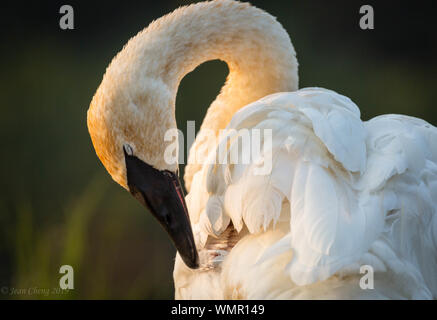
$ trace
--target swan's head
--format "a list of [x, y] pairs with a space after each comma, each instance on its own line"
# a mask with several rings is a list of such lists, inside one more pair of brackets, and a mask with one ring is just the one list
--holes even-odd
[[[224, 0], [203, 2], [180, 8], [152, 23], [128, 42], [111, 63], [91, 103], [88, 113], [88, 127], [96, 153], [113, 179], [130, 192], [151, 211], [171, 236], [184, 262], [192, 268], [198, 266], [198, 257], [186, 208], [177, 173], [177, 154], [167, 158], [168, 153], [177, 152], [177, 144], [172, 137], [176, 137], [175, 104], [178, 86], [183, 77], [203, 62], [218, 59], [226, 61], [229, 67], [229, 76], [214, 104], [214, 109], [209, 110], [201, 127], [217, 132], [226, 127], [234, 113], [245, 105], [271, 93], [297, 90], [297, 60], [288, 34], [274, 18], [261, 10], [237, 1]], [[196, 139], [197, 150], [210, 150], [201, 139]], [[190, 162], [191, 169], [188, 182], [199, 165]]]
[[165, 156], [171, 141], [165, 141], [165, 134], [168, 130], [176, 128], [174, 113], [174, 102], [165, 86], [157, 80], [144, 78], [139, 81], [123, 76], [127, 73], [117, 74], [118, 70], [108, 68], [103, 80], [92, 101], [88, 113], [88, 128], [97, 155], [113, 179], [128, 191], [154, 215], [170, 236], [184, 261], [190, 267], [195, 269], [198, 265], [198, 256], [183, 193], [178, 176], [178, 164], [174, 161], [166, 161]]

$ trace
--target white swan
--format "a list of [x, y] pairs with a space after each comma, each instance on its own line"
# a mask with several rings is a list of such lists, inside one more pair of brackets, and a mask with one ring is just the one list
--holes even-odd
[[[437, 129], [423, 120], [399, 115], [385, 115], [363, 123], [358, 107], [348, 98], [326, 89], [312, 88], [297, 90], [298, 80], [295, 53], [287, 33], [272, 16], [247, 4], [224, 0], [196, 4], [181, 8], [156, 21], [129, 41], [109, 66], [88, 110], [88, 127], [97, 155], [113, 178], [150, 209], [171, 236], [178, 250], [174, 272], [176, 298], [216, 299], [367, 298], [437, 298]], [[189, 193], [184, 201], [177, 176], [177, 164], [163, 160], [170, 142], [164, 140], [166, 131], [176, 128], [174, 107], [178, 85], [182, 78], [200, 64], [210, 59], [221, 59], [227, 62], [230, 72], [222, 91], [210, 107], [189, 156], [185, 179]], [[214, 159], [218, 144], [207, 138], [207, 131], [217, 135], [225, 129], [272, 129], [271, 147], [263, 135], [261, 158], [245, 164], [203, 164], [194, 162], [199, 155]], [[239, 132], [230, 130], [221, 141], [227, 158], [233, 151], [244, 157], [237, 143], [243, 138]], [[362, 266], [370, 266], [374, 272], [373, 290], [360, 287]], [[267, 175], [257, 174], [256, 169], [271, 156], [272, 168]]]

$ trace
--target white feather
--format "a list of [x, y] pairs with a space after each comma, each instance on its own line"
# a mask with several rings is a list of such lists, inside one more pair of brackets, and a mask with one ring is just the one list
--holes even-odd
[[[249, 163], [205, 165], [200, 174], [194, 177], [189, 198], [189, 212], [198, 212], [207, 202], [203, 228], [194, 228], [208, 234], [200, 237], [219, 237], [230, 222], [238, 232], [249, 231], [223, 259], [222, 271], [217, 274], [221, 282], [222, 297], [235, 297], [243, 292], [247, 298], [428, 298], [437, 297], [436, 203], [437, 185], [436, 128], [421, 120], [403, 116], [389, 115], [362, 122], [358, 108], [351, 100], [332, 91], [318, 88], [307, 88], [296, 92], [272, 94], [249, 105], [237, 112], [227, 128], [229, 134], [221, 143], [227, 145], [221, 159], [228, 158], [233, 151], [242, 156], [240, 129], [271, 129], [273, 141], [268, 149], [262, 149], [262, 159], [272, 154], [272, 171], [266, 175], [255, 175], [256, 164], [254, 159]], [[360, 269], [361, 265], [371, 265], [376, 275], [378, 290], [370, 294], [359, 289]], [[390, 277], [393, 281], [389, 282], [383, 277]], [[259, 280], [267, 277], [270, 282]], [[257, 137], [251, 133], [251, 141]]]

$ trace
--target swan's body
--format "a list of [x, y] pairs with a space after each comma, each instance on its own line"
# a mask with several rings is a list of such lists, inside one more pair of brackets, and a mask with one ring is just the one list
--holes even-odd
[[[249, 5], [227, 0], [197, 4], [182, 8], [156, 21], [130, 41], [112, 62], [92, 102], [88, 115], [89, 130], [98, 156], [114, 179], [138, 198], [138, 190], [127, 177], [123, 148], [127, 144], [126, 159], [134, 154], [137, 160], [158, 172], [177, 172], [177, 164], [165, 161], [163, 156], [169, 144], [164, 138], [166, 131], [176, 128], [174, 109], [177, 88], [182, 77], [206, 60], [225, 59], [231, 71], [221, 93], [210, 107], [191, 151], [185, 177], [188, 193], [186, 200], [200, 262], [200, 269], [190, 269], [183, 263], [197, 264], [197, 256], [188, 258], [185, 246], [184, 261], [177, 254], [174, 273], [176, 298], [214, 299], [368, 298], [437, 298], [437, 129], [424, 121], [406, 116], [388, 115], [361, 122], [359, 108], [349, 99], [329, 90], [314, 88], [297, 90], [297, 64], [294, 51], [287, 33], [273, 17]], [[272, 129], [272, 146], [263, 150], [261, 161], [271, 156], [272, 166], [268, 174], [256, 174], [260, 158], [244, 164], [207, 164], [196, 162], [200, 158], [215, 159], [219, 143], [206, 139], [208, 131], [217, 137], [225, 127], [230, 134], [219, 142], [227, 150], [244, 156], [238, 146], [240, 129]], [[360, 286], [360, 268], [365, 264], [374, 269], [374, 289], [363, 290]]]
[[[223, 263], [212, 270], [201, 273], [189, 269], [177, 260], [174, 274], [177, 298], [247, 298], [251, 299], [334, 298], [434, 298], [437, 293], [436, 219], [437, 195], [437, 130], [424, 121], [406, 116], [386, 115], [362, 123], [359, 110], [352, 101], [331, 91], [317, 88], [308, 88], [292, 93], [274, 94], [252, 103], [235, 114], [228, 129], [255, 128], [273, 128], [273, 167], [270, 175], [254, 175], [255, 164], [241, 165], [217, 165], [205, 166], [195, 175], [187, 201], [197, 244], [201, 249], [207, 237], [222, 237], [221, 232], [230, 226], [245, 234], [228, 253], [224, 252]], [[375, 273], [374, 290], [363, 290], [360, 286], [360, 268], [363, 264], [372, 266]], [[235, 137], [229, 148], [229, 152], [238, 141]]]

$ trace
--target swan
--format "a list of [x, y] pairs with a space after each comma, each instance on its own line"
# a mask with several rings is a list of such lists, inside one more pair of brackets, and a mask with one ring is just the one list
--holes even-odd
[[[174, 271], [175, 299], [436, 299], [437, 293], [437, 128], [420, 119], [399, 115], [383, 115], [364, 122], [360, 118], [360, 110], [352, 100], [333, 91], [321, 88], [298, 89], [298, 65], [295, 52], [287, 33], [276, 19], [262, 10], [245, 3], [228, 0], [218, 0], [185, 6], [153, 22], [130, 40], [111, 62], [91, 102], [87, 116], [88, 129], [97, 155], [112, 178], [149, 209], [169, 234], [177, 250]], [[165, 133], [176, 129], [175, 103], [178, 87], [182, 78], [203, 62], [214, 59], [224, 60], [229, 68], [229, 75], [220, 93], [209, 108], [190, 152], [184, 178], [188, 195], [184, 196], [178, 176], [178, 163], [165, 160], [170, 143]], [[245, 150], [238, 145], [244, 138], [261, 143], [257, 157], [243, 163], [226, 161], [232, 153], [244, 158]], [[270, 160], [269, 171], [260, 173], [259, 169]], [[271, 135], [255, 134], [255, 128]]]

